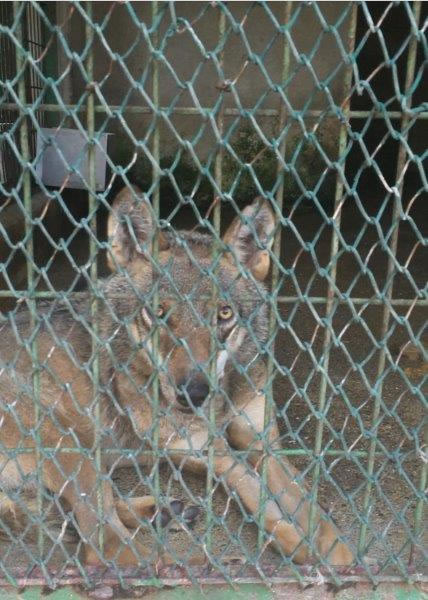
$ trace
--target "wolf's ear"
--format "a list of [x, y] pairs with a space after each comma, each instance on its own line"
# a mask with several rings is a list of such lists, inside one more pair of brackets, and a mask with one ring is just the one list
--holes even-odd
[[[124, 266], [129, 264], [138, 256], [146, 257], [150, 254], [155, 228], [152, 208], [142, 192], [137, 186], [130, 186], [123, 189], [118, 193], [113, 202], [108, 220], [107, 232], [110, 249], [107, 255], [108, 264], [113, 271], [117, 265]], [[167, 241], [164, 235], [158, 230], [159, 250], [167, 248]]]
[[223, 242], [229, 246], [239, 262], [246, 266], [252, 273], [255, 278], [261, 281], [265, 279], [268, 273], [270, 265], [270, 258], [269, 251], [273, 242], [273, 235], [275, 224], [274, 215], [269, 203], [258, 196], [251, 205], [246, 206], [240, 214], [235, 218], [223, 237]]

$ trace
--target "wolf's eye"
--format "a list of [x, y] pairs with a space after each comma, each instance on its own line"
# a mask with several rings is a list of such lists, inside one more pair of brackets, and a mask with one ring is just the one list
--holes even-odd
[[227, 305], [220, 307], [218, 313], [218, 318], [223, 321], [227, 321], [231, 319], [233, 316], [233, 311], [231, 307]]

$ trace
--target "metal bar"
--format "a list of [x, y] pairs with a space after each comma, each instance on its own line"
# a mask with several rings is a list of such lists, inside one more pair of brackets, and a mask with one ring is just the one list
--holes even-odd
[[[415, 510], [414, 525], [415, 537], [421, 536], [421, 544], [423, 544], [422, 537], [424, 513], [426, 505], [426, 492], [428, 480], [428, 462], [427, 458], [428, 444], [428, 428], [425, 424], [423, 435], [423, 441], [419, 457], [421, 460], [421, 466], [419, 484], [418, 489], [420, 493], [420, 497], [417, 502]], [[409, 554], [409, 565], [413, 564], [415, 549], [414, 543], [413, 545], [412, 543]]]
[[[37, 323], [37, 311], [33, 293], [35, 284], [34, 277], [34, 248], [32, 212], [32, 201], [30, 172], [28, 165], [31, 160], [29, 127], [25, 114], [22, 110], [20, 129], [20, 150], [23, 161], [27, 165], [23, 169], [22, 182], [23, 196], [25, 211], [25, 222], [26, 252], [27, 288], [28, 292], [27, 303], [30, 314], [30, 326], [33, 331]], [[40, 365], [38, 359], [38, 344], [36, 336], [31, 343], [30, 349], [32, 364], [32, 381], [34, 405], [34, 415], [35, 423], [39, 424], [41, 417], [40, 390]], [[42, 463], [43, 465], [42, 446], [39, 427], [35, 427], [34, 436], [36, 444], [37, 486], [37, 510], [41, 524], [43, 516], [43, 500], [42, 496], [43, 484]], [[18, 86], [18, 96], [23, 105], [26, 101], [25, 60], [23, 52], [16, 48], [15, 52], [16, 64], [16, 73], [19, 77]], [[25, 17], [27, 7], [25, 3], [14, 1], [13, 6], [13, 17], [16, 24], [16, 37], [22, 49], [23, 31], [23, 25], [22, 21]], [[43, 560], [44, 535], [42, 525], [39, 525], [37, 536], [37, 544], [40, 562], [42, 569], [46, 569]]]
[[[151, 55], [152, 66], [152, 95], [156, 122], [153, 135], [152, 152], [154, 160], [152, 171], [153, 198], [152, 203], [156, 221], [155, 234], [152, 241], [152, 251], [153, 261], [157, 268], [160, 269], [158, 261], [159, 253], [159, 237], [157, 225], [160, 217], [160, 164], [160, 137], [158, 113], [159, 101], [159, 67], [157, 58], [155, 54]], [[158, 361], [159, 353], [159, 332], [157, 326], [152, 333], [153, 355], [156, 361], [152, 387], [153, 427], [152, 445], [154, 452], [154, 459], [155, 463], [152, 470], [154, 495], [159, 503], [161, 493], [159, 463], [160, 414], [159, 383], [159, 370], [161, 366]], [[151, 21], [153, 29], [156, 22], [158, 11], [158, 0], [153, 0], [151, 4]], [[156, 287], [153, 297], [153, 314], [156, 315], [158, 311], [159, 301], [158, 287]], [[151, 35], [151, 42], [156, 51], [158, 46], [158, 34], [156, 28]], [[157, 561], [159, 561], [162, 550], [162, 542], [160, 538], [156, 545]], [[161, 521], [161, 511], [159, 511], [157, 518], [158, 529], [162, 532]]]
[[[299, 302], [303, 304], [323, 304], [327, 302], [327, 298], [323, 296], [277, 296], [277, 303], [283, 303], [287, 304]], [[371, 306], [384, 306], [385, 300], [380, 298], [358, 297], [340, 298], [336, 296], [334, 299], [335, 303], [347, 305], [350, 303], [355, 304], [367, 304]], [[400, 298], [393, 298], [387, 301], [394, 306], [409, 306], [413, 305], [421, 307], [428, 306], [428, 299], [422, 298], [408, 298], [404, 299]], [[31, 297], [27, 290], [17, 290], [13, 292], [9, 290], [0, 290], [0, 298], [14, 298], [18, 299]], [[31, 296], [36, 299], [55, 298], [61, 299], [64, 295], [60, 292], [40, 291], [35, 291]], [[80, 294], [84, 295], [86, 292], [73, 292], [71, 296]]]
[[[38, 20], [41, 27], [41, 32], [42, 48], [46, 49], [42, 61], [44, 78], [49, 78], [57, 80], [59, 73], [57, 55], [57, 48], [62, 45], [58, 41], [57, 37], [47, 25], [45, 20], [40, 17], [40, 13], [38, 11]], [[62, 22], [60, 12], [63, 5], [65, 10], [66, 2], [44, 2], [39, 4], [39, 10], [43, 11], [45, 18], [52, 24]], [[66, 119], [61, 119], [61, 115], [54, 112], [50, 114], [43, 114], [43, 111], [37, 111], [37, 118], [39, 123], [44, 127], [56, 127], [61, 120], [62, 127], [67, 127]], [[44, 96], [46, 104], [57, 104], [55, 95], [50, 85], [45, 87]], [[67, 36], [67, 31], [61, 26], [63, 35]], [[66, 77], [64, 81], [70, 83], [70, 78]], [[66, 101], [71, 102], [71, 97], [68, 97]]]
[[[406, 150], [405, 145], [401, 143], [398, 152], [396, 172], [396, 179], [397, 183], [391, 219], [391, 225], [394, 229], [391, 236], [390, 249], [388, 260], [386, 278], [386, 285], [389, 286], [386, 291], [386, 300], [383, 312], [380, 339], [384, 340], [388, 331], [390, 319], [390, 310], [388, 302], [392, 298], [395, 269], [395, 259], [397, 252], [399, 232], [401, 200], [404, 182], [404, 169], [406, 158]], [[378, 420], [380, 412], [383, 387], [383, 374], [386, 362], [386, 351], [384, 343], [380, 350], [376, 379], [377, 387], [371, 422], [371, 438], [367, 469], [367, 485], [364, 496], [362, 512], [362, 522], [359, 534], [358, 547], [359, 556], [363, 554], [367, 534], [372, 488], [372, 478], [375, 462], [375, 451], [377, 442]], [[411, 95], [408, 97], [414, 78], [417, 50], [417, 39], [414, 35], [409, 43], [406, 68], [406, 76], [404, 94], [407, 100], [407, 105], [411, 106]], [[407, 139], [407, 126], [409, 122], [408, 113], [403, 112], [401, 123], [401, 137]], [[421, 6], [420, 0], [416, 0], [413, 4], [413, 11], [415, 23], [419, 25]]]
[[[94, 33], [91, 25], [93, 10], [92, 0], [88, 0], [84, 5], [88, 16], [85, 26], [85, 40], [88, 54], [85, 62], [85, 66], [88, 80], [87, 115], [86, 121], [88, 138], [88, 203], [91, 234], [89, 244], [90, 278], [95, 287], [98, 275], [97, 255], [98, 251], [97, 242], [97, 214], [98, 202], [96, 194], [96, 174], [95, 170], [96, 148], [94, 143], [95, 129], [94, 92], [93, 88], [94, 76], [94, 55], [93, 51]], [[96, 294], [92, 293], [91, 305], [92, 335], [92, 354], [93, 358], [92, 367], [93, 401], [95, 408], [95, 436], [94, 447], [95, 451], [97, 508], [98, 526], [98, 539], [101, 556], [104, 548], [104, 531], [103, 524], [104, 506], [102, 488], [102, 453], [101, 448], [102, 422], [99, 392], [99, 374], [98, 337], [99, 328], [98, 317], [99, 308]]]
[[[426, 455], [428, 448], [428, 424], [425, 422], [421, 447], [419, 455], [421, 465], [420, 470], [419, 491], [421, 495], [415, 507], [414, 526], [415, 536], [420, 536], [423, 544], [421, 535], [426, 503], [426, 492], [428, 477], [428, 462]], [[405, 93], [407, 94], [412, 84], [416, 65], [417, 51], [417, 40], [415, 35], [412, 40], [408, 52], [409, 52], [406, 78]], [[401, 144], [397, 161], [397, 177], [399, 177], [400, 166], [402, 170], [406, 160], [406, 151], [403, 143]], [[419, 0], [413, 4], [413, 10], [416, 26], [418, 26], [420, 21], [421, 7], [421, 1]], [[401, 196], [404, 184], [404, 171], [398, 189], [398, 196], [396, 200]], [[415, 548], [412, 543], [409, 554], [409, 564], [413, 563]], [[409, 119], [403, 115], [401, 128], [403, 132], [407, 127]], [[397, 227], [397, 237], [398, 235], [398, 225]], [[390, 294], [392, 297], [392, 288]], [[409, 102], [412, 101], [410, 96]]]
[[[341, 124], [339, 136], [338, 159], [338, 164], [344, 155], [347, 141], [347, 124], [349, 120], [350, 102], [350, 95], [353, 73], [351, 55], [354, 51], [357, 20], [357, 3], [353, 3], [349, 23], [347, 46], [348, 63], [345, 70], [343, 86], [343, 97], [345, 98], [343, 106], [344, 120]], [[320, 414], [324, 413], [326, 397], [330, 354], [331, 334], [328, 322], [331, 317], [335, 298], [334, 288], [337, 275], [337, 260], [331, 266], [325, 313], [325, 320], [327, 324], [325, 330], [321, 362], [320, 366], [323, 372], [318, 401], [318, 410]], [[338, 171], [336, 179], [336, 187], [333, 218], [335, 225], [332, 231], [330, 255], [332, 261], [337, 254], [339, 245], [339, 237], [337, 232], [341, 225], [341, 212], [343, 201], [343, 180]], [[312, 552], [314, 551], [315, 541], [318, 490], [321, 473], [321, 465], [318, 459], [314, 466], [309, 522], [309, 536]], [[324, 425], [323, 420], [319, 419], [316, 427], [314, 453], [317, 457], [321, 454]]]
[[[334, 302], [338, 304], [343, 304], [348, 305], [349, 303], [356, 304], [365, 304], [377, 306], [381, 306], [385, 305], [385, 300], [378, 298], [367, 298], [357, 297], [341, 298], [335, 297]], [[327, 297], [314, 297], [310, 296], [306, 297], [278, 296], [278, 303], [294, 303], [297, 301], [307, 304], [323, 304], [327, 302]], [[408, 306], [412, 305], [419, 306], [428, 306], [428, 299], [405, 299], [393, 298], [389, 300], [390, 305], [401, 306]]]
[[[269, 499], [267, 491], [267, 473], [269, 456], [273, 451], [269, 440], [270, 428], [272, 421], [276, 422], [275, 405], [273, 394], [274, 362], [273, 358], [274, 350], [274, 341], [273, 347], [268, 356], [267, 365], [267, 371], [266, 408], [264, 418], [264, 456], [262, 460], [261, 471], [262, 484], [261, 488], [259, 512], [257, 521], [259, 526], [258, 537], [258, 548], [260, 553], [263, 546], [264, 538], [266, 503]], [[277, 322], [275, 307], [278, 296], [278, 285], [280, 276], [281, 234], [281, 218], [283, 211], [284, 181], [284, 171], [282, 164], [278, 162], [277, 169], [277, 178], [280, 182], [275, 198], [277, 212], [275, 216], [276, 225], [272, 250], [273, 254], [278, 257], [278, 262], [273, 262], [271, 278], [271, 288], [268, 333], [269, 339], [273, 340]], [[290, 63], [290, 46], [287, 38], [284, 34], [282, 65], [282, 81], [284, 85], [289, 73]], [[282, 101], [279, 110], [278, 136], [280, 136], [285, 126], [287, 118], [287, 111], [285, 105]], [[283, 5], [284, 9], [283, 17], [285, 26], [290, 22], [292, 10], [292, 2], [288, 1]], [[286, 137], [284, 135], [278, 150], [280, 155], [285, 161], [286, 143]]]
[[[119, 449], [111, 448], [103, 448], [103, 454], [116, 454], [130, 456], [136, 455], [159, 456], [159, 451], [144, 449], [126, 448], [124, 447]], [[370, 452], [362, 450], [359, 451], [355, 450], [346, 451], [342, 450], [326, 450], [322, 456], [342, 456], [347, 458], [358, 457], [367, 457]], [[296, 449], [274, 449], [271, 454], [281, 456], [317, 456], [314, 452], [310, 450]], [[44, 446], [43, 448], [46, 454], [55, 453], [75, 453], [82, 454], [86, 451], [82, 448], [68, 447], [63, 447], [59, 448], [55, 447]], [[34, 450], [30, 448], [15, 447], [17, 448], [8, 447], [7, 450], [2, 448], [2, 453], [12, 458], [16, 455], [21, 454], [31, 454]], [[162, 455], [186, 455], [195, 456], [194, 450], [173, 450], [169, 449], [162, 452]], [[248, 458], [248, 451], [244, 451], [234, 450], [234, 455]], [[394, 457], [405, 457], [410, 453], [403, 451], [401, 452], [394, 452]], [[263, 456], [265, 451], [254, 449], [250, 452]], [[377, 455], [385, 457], [385, 451], [376, 451]], [[216, 451], [212, 454], [219, 456], [224, 456], [223, 452]], [[200, 451], [200, 455], [204, 455], [204, 451]]]
[[[68, 17], [68, 13], [74, 8], [67, 2], [55, 2], [55, 14], [56, 22], [61, 24], [62, 33], [65, 39], [68, 39], [70, 35], [70, 20]], [[59, 40], [58, 36], [56, 39], [56, 50], [55, 54], [56, 60], [56, 74], [61, 76], [66, 72], [69, 67], [69, 62], [63, 47]], [[72, 95], [72, 86], [71, 75], [64, 77], [60, 85], [60, 95], [65, 104], [71, 104], [73, 96]], [[72, 120], [70, 117], [66, 117], [63, 122], [63, 127], [70, 127], [72, 124]], [[50, 58], [50, 62], [53, 62], [53, 52], [49, 53], [48, 54], [47, 58]], [[98, 112], [97, 107], [94, 107], [95, 111]], [[45, 13], [47, 8], [45, 4]]]
[[[300, 582], [304, 578], [305, 586], [318, 586], [321, 594], [323, 590], [322, 584], [334, 583], [331, 573], [326, 570], [317, 570], [316, 576], [303, 567], [296, 567], [300, 575], [300, 579], [295, 575], [291, 574], [287, 567], [279, 568], [275, 565], [269, 564], [261, 564], [258, 570], [254, 567], [247, 569], [248, 574], [242, 574], [243, 566], [224, 562], [224, 572], [229, 575], [223, 575], [216, 572], [209, 574], [206, 568], [192, 567], [193, 578], [183, 576], [183, 567], [158, 567], [159, 579], [155, 579], [161, 586], [180, 586], [188, 588], [197, 581], [199, 586], [218, 585], [225, 585], [226, 577], [233, 578], [234, 584], [239, 585], [244, 583], [253, 584], [260, 584], [260, 574], [265, 573], [270, 585]], [[403, 583], [402, 577], [390, 574], [368, 578], [367, 575], [338, 568], [341, 578], [341, 582], [350, 584], [359, 582], [376, 584], [381, 583]], [[135, 587], [153, 587], [154, 581], [149, 570], [141, 569], [129, 571], [123, 567], [121, 580], [124, 588]], [[103, 586], [116, 586], [118, 581], [116, 568], [106, 568], [88, 567], [87, 570], [93, 580], [101, 582]], [[68, 567], [60, 575], [55, 571], [51, 571], [51, 579], [58, 582], [62, 585], [69, 585], [88, 584], [77, 569]], [[16, 570], [17, 587], [24, 588], [28, 586], [44, 586], [48, 581], [35, 570], [30, 574], [22, 573], [22, 570]], [[421, 574], [409, 575], [409, 583], [423, 584], [428, 581], [428, 576]], [[387, 598], [411, 598], [407, 595], [394, 593]], [[10, 582], [5, 578], [0, 578], [0, 586], [10, 586]], [[424, 597], [411, 595], [416, 599]]]
[[[208, 554], [211, 558], [212, 542], [212, 531], [214, 519], [213, 504], [214, 478], [214, 461], [215, 451], [214, 444], [216, 429], [216, 417], [215, 402], [209, 402], [209, 421], [207, 445], [208, 451], [208, 460], [206, 480], [206, 520], [205, 545]], [[214, 266], [212, 272], [211, 300], [213, 309], [213, 319], [214, 325], [211, 331], [211, 341], [210, 345], [211, 355], [209, 369], [211, 385], [213, 389], [212, 394], [216, 394], [216, 389], [218, 385], [217, 368], [217, 361], [218, 343], [216, 334], [218, 293], [218, 287], [216, 276], [218, 269]], [[211, 254], [213, 265], [216, 264], [220, 251], [219, 241], [221, 221], [221, 199], [214, 196], [213, 225], [215, 236]], [[218, 190], [222, 190], [223, 180], [223, 164], [224, 152], [221, 144], [215, 157], [214, 172], [215, 180]], [[226, 30], [226, 19], [225, 14], [220, 5], [218, 5], [218, 42], [221, 46]], [[217, 120], [217, 127], [221, 138], [223, 137], [224, 127], [224, 91], [219, 91], [221, 102]], [[224, 45], [219, 52], [219, 67], [223, 72], [224, 66]]]
[[[363, 111], [350, 110], [347, 114], [350, 119], [366, 119], [369, 117], [376, 119], [401, 119], [404, 113], [409, 115], [407, 116], [421, 119], [428, 119], [428, 111], [410, 111], [406, 113], [405, 111], [375, 111], [371, 110]], [[117, 111], [141, 114], [152, 114], [152, 109], [147, 106], [125, 105], [110, 105], [107, 107], [103, 105], [98, 105], [93, 108], [96, 113], [107, 113], [112, 116]], [[248, 114], [252, 114], [267, 117], [278, 117], [281, 112], [277, 109], [263, 109], [243, 108], [242, 110], [229, 107], [229, 108], [224, 107], [224, 116], [238, 116]], [[194, 115], [209, 114], [211, 107], [200, 107], [202, 108], [176, 106], [172, 108], [165, 106], [159, 106], [158, 113], [167, 113], [183, 115]], [[42, 104], [36, 108], [38, 111], [47, 112], [87, 112], [87, 107], [83, 105], [73, 104]], [[337, 114], [331, 109], [324, 110], [305, 110], [303, 117], [311, 119], [319, 119], [320, 116], [337, 120]], [[11, 110], [20, 110], [19, 104], [7, 102], [9, 103], [0, 103], [0, 109]], [[32, 109], [32, 104], [24, 104], [24, 109]], [[293, 117], [293, 114], [286, 111], [287, 116]]]

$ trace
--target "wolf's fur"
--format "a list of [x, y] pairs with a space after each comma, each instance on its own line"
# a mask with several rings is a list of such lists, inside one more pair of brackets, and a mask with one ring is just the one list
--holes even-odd
[[[222, 239], [228, 251], [213, 263], [213, 237], [196, 233], [155, 230], [151, 208], [137, 188], [126, 188], [116, 197], [108, 226], [111, 251], [108, 261], [117, 274], [100, 284], [96, 323], [88, 299], [43, 305], [38, 312], [37, 346], [39, 365], [39, 422], [35, 422], [35, 410], [31, 392], [33, 369], [30, 351], [32, 329], [27, 315], [1, 326], [0, 423], [0, 489], [9, 490], [32, 482], [38, 467], [36, 441], [57, 451], [38, 455], [44, 486], [72, 508], [84, 546], [85, 560], [94, 564], [110, 558], [122, 564], [135, 564], [147, 554], [128, 529], [138, 525], [138, 517], [150, 518], [156, 509], [152, 497], [133, 498], [131, 507], [114, 499], [111, 484], [103, 481], [104, 545], [103, 555], [98, 544], [96, 473], [94, 461], [84, 452], [62, 452], [63, 448], [92, 449], [97, 442], [105, 449], [131, 449], [141, 463], [148, 462], [155, 425], [158, 432], [157, 445], [172, 452], [173, 460], [184, 468], [203, 473], [207, 464], [208, 422], [212, 417], [227, 433], [227, 439], [214, 435], [214, 471], [228, 489], [237, 492], [246, 508], [255, 515], [259, 512], [261, 481], [258, 474], [264, 450], [270, 496], [265, 505], [264, 524], [281, 550], [299, 563], [308, 559], [309, 548], [302, 540], [308, 533], [310, 508], [295, 471], [286, 458], [278, 459], [265, 450], [279, 448], [277, 423], [271, 418], [266, 432], [267, 444], [257, 436], [265, 429], [265, 399], [266, 369], [262, 359], [267, 333], [266, 291], [261, 281], [267, 276], [274, 221], [269, 205], [259, 199], [244, 209], [242, 216], [235, 219]], [[338, 531], [319, 508], [316, 518], [315, 542], [318, 554], [333, 564], [349, 564], [353, 557], [348, 547], [338, 540]], [[0, 516], [13, 521], [14, 529], [22, 516], [4, 497]], [[104, 453], [104, 468], [125, 464], [119, 453]], [[94, 339], [99, 368], [98, 381], [93, 380]], [[247, 450], [247, 462], [237, 458], [232, 449]], [[157, 373], [159, 397], [154, 404], [154, 373]], [[5, 451], [16, 447], [29, 450], [13, 456]], [[213, 292], [212, 273], [218, 283]], [[101, 431], [97, 439], [96, 420]]]

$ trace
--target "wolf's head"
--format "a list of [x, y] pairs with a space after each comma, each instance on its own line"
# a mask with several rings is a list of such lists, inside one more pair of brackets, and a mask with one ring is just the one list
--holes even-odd
[[151, 206], [137, 187], [123, 189], [114, 200], [108, 224], [108, 234], [110, 245], [108, 260], [112, 269], [120, 272], [108, 284], [107, 297], [112, 300], [116, 324], [125, 323], [129, 336], [119, 335], [120, 324], [109, 334], [109, 344], [114, 354], [122, 361], [129, 353], [130, 333], [139, 347], [140, 368], [147, 374], [158, 368], [163, 395], [183, 410], [202, 405], [216, 381], [220, 383], [233, 370], [248, 371], [259, 356], [263, 353], [267, 327], [265, 289], [262, 282], [267, 276], [270, 265], [269, 250], [273, 242], [274, 218], [268, 202], [258, 199], [249, 205], [234, 219], [221, 240], [210, 235], [188, 232], [176, 232], [157, 228]]

